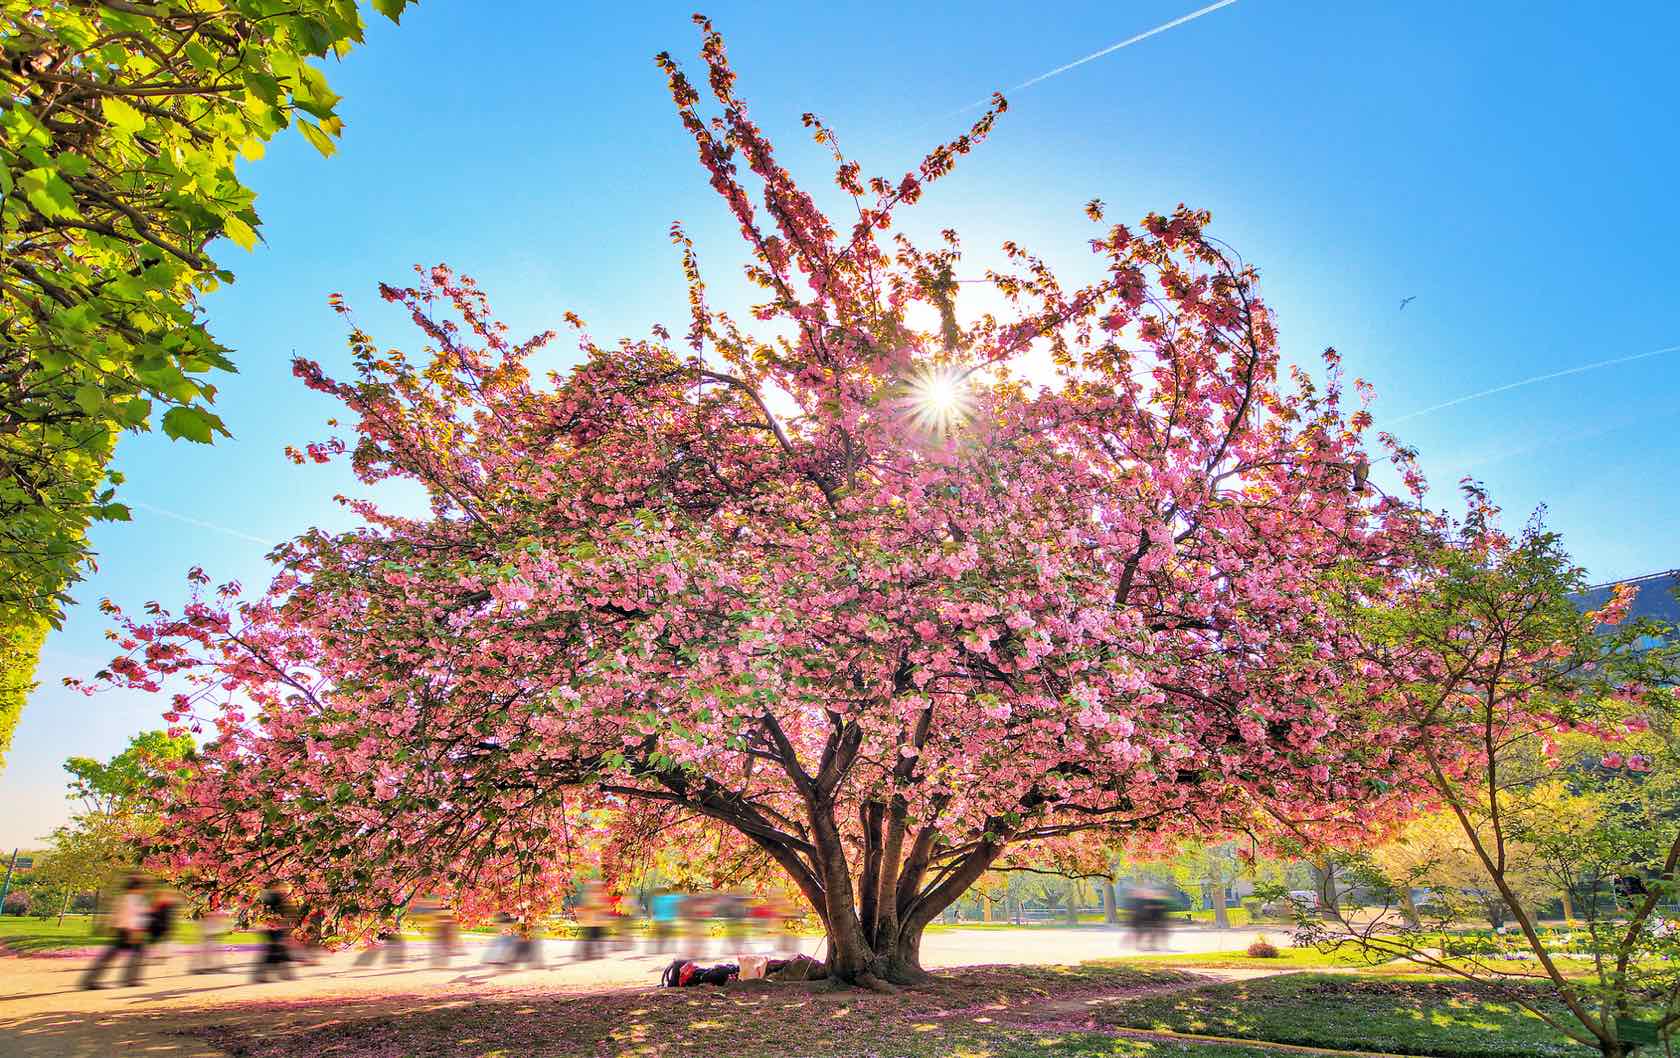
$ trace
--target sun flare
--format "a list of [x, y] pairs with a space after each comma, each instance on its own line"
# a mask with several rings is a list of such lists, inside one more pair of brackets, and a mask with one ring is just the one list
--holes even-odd
[[932, 367], [922, 371], [908, 385], [908, 405], [911, 418], [917, 427], [936, 436], [945, 436], [967, 419], [971, 410], [971, 401], [965, 381], [965, 374], [951, 367]]

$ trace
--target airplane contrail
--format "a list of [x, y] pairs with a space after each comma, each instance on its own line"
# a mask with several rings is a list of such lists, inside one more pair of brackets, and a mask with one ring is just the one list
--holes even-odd
[[274, 541], [251, 535], [235, 529], [195, 518], [140, 501], [122, 500], [127, 506], [143, 510], [201, 528], [217, 532], [270, 548], [276, 546]]
[[1680, 344], [1647, 352], [1605, 360], [1540, 375], [1491, 388], [1420, 409], [1395, 418], [1391, 422], [1398, 423], [1475, 400], [1527, 386], [1612, 366], [1633, 362], [1680, 351]]
[[[1214, 3], [1159, 25], [1085, 56], [1035, 76], [1007, 90], [1006, 94], [1018, 92], [1120, 50], [1236, 3], [1238, 0], [1220, 0]], [[970, 104], [952, 113], [957, 114], [988, 105], [990, 101], [989, 97]]]

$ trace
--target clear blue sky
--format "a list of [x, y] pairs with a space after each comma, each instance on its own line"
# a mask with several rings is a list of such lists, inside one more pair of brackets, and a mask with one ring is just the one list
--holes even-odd
[[[1081, 204], [1098, 196], [1123, 220], [1184, 201], [1213, 211], [1216, 233], [1258, 264], [1290, 358], [1310, 362], [1330, 343], [1379, 391], [1379, 427], [1426, 407], [1549, 372], [1680, 344], [1673, 248], [1680, 238], [1672, 42], [1680, 36], [1680, 7], [1667, 2], [1619, 5], [1612, 18], [1575, 3], [1364, 4], [1244, 0], [1017, 93], [994, 138], [917, 208], [913, 231], [960, 228], [977, 272], [1004, 238], [1018, 238], [1075, 274], [1088, 267]], [[293, 350], [342, 364], [342, 329], [325, 296], [341, 290], [385, 344], [414, 347], [411, 331], [376, 303], [375, 282], [404, 279], [412, 263], [444, 261], [477, 277], [516, 332], [545, 329], [573, 308], [602, 340], [685, 319], [681, 275], [665, 232], [674, 218], [690, 226], [720, 304], [741, 304], [736, 237], [675, 118], [652, 55], [667, 48], [697, 67], [687, 7], [621, 3], [578, 14], [550, 2], [423, 0], [397, 29], [373, 19], [367, 47], [328, 71], [349, 124], [339, 155], [327, 161], [290, 136], [249, 169], [267, 240], [255, 253], [221, 249], [239, 282], [209, 301], [210, 322], [242, 366], [218, 403], [237, 438], [209, 449], [150, 436], [126, 439], [118, 454], [137, 521], [95, 529], [101, 568], [75, 591], [82, 604], [51, 640], [0, 785], [0, 845], [26, 844], [64, 819], [62, 758], [109, 754], [158, 717], [161, 701], [114, 694], [87, 699], [58, 687], [62, 675], [91, 673], [108, 655], [97, 600], [177, 602], [190, 564], [261, 587], [263, 543], [344, 520], [329, 498], [351, 485], [341, 468], [291, 468], [281, 446], [322, 436], [330, 407], [290, 378]], [[1195, 0], [1110, 0], [1085, 4], [710, 5], [755, 111], [796, 173], [824, 185], [828, 168], [798, 127], [803, 110], [824, 114], [868, 171], [898, 174], [965, 122], [956, 109], [1199, 7]], [[1602, 580], [1678, 566], [1680, 352], [1510, 390], [1394, 424], [1419, 449], [1442, 504], [1465, 473], [1484, 479], [1515, 520], [1542, 503], [1577, 558]]]

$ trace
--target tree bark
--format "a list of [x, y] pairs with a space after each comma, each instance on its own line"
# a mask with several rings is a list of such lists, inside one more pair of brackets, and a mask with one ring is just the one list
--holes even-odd
[[1118, 904], [1116, 887], [1112, 878], [1105, 878], [1100, 881], [1100, 886], [1104, 907], [1105, 923], [1112, 925], [1120, 925], [1120, 917], [1118, 911]]
[[1421, 919], [1415, 902], [1413, 898], [1410, 884], [1399, 887], [1398, 894], [1402, 912], [1408, 925], [1414, 929], [1421, 927]]
[[1214, 923], [1217, 928], [1222, 930], [1231, 928], [1227, 908], [1227, 899], [1225, 883], [1216, 878], [1211, 887], [1211, 891], [1214, 915]]
[[1339, 906], [1339, 897], [1335, 881], [1335, 864], [1327, 858], [1322, 865], [1309, 861], [1309, 867], [1315, 879], [1321, 915], [1334, 915]]

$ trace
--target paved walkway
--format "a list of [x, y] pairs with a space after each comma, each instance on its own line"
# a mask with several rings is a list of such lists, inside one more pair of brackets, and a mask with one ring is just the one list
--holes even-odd
[[[577, 960], [575, 942], [545, 941], [543, 969], [485, 967], [485, 942], [476, 940], [446, 966], [432, 967], [425, 945], [408, 945], [405, 962], [392, 966], [381, 952], [343, 952], [325, 956], [315, 967], [301, 967], [296, 979], [258, 985], [249, 982], [250, 951], [228, 953], [229, 972], [197, 975], [188, 972], [188, 957], [177, 953], [154, 962], [140, 987], [82, 991], [77, 987], [86, 957], [0, 957], [0, 1054], [6, 1058], [97, 1058], [117, 1054], [147, 1054], [176, 1058], [219, 1058], [219, 1054], [171, 1032], [187, 1012], [237, 1023], [240, 1005], [253, 1000], [311, 1002], [396, 996], [443, 1002], [523, 994], [579, 993], [606, 987], [652, 986], [671, 955], [631, 951], [592, 961]], [[923, 963], [931, 968], [994, 963], [1053, 964], [1136, 953], [1124, 932], [1102, 927], [932, 931], [924, 938]], [[1180, 951], [1216, 951], [1244, 947], [1254, 932], [1184, 929], [1172, 936], [1173, 947]], [[807, 937], [801, 947], [814, 955], [822, 941]]]

